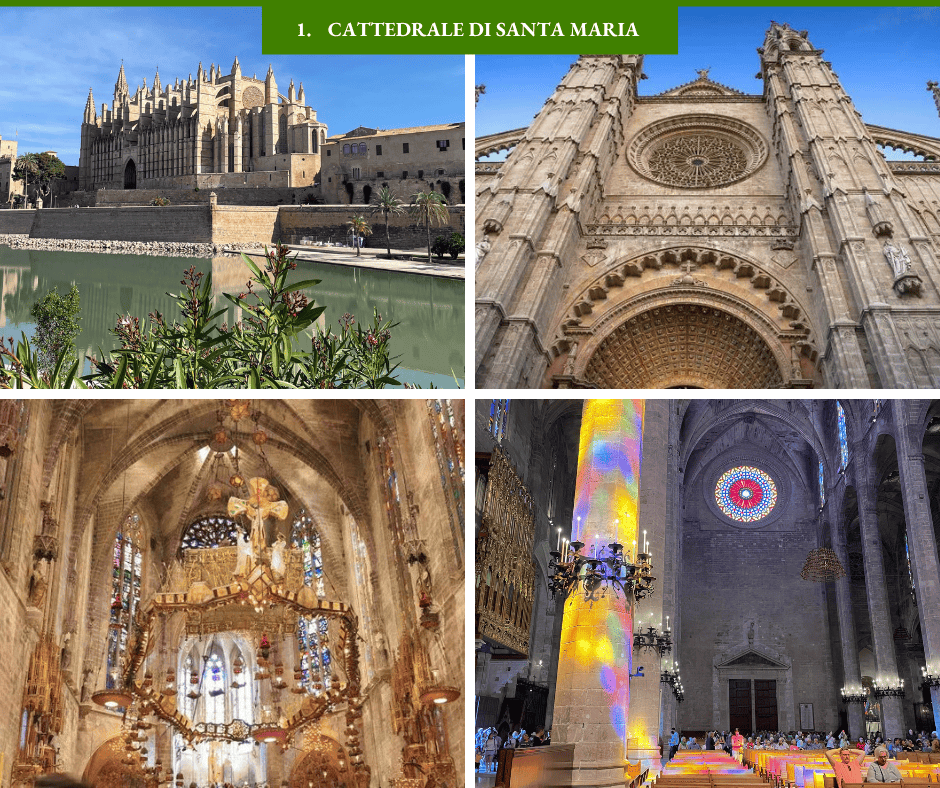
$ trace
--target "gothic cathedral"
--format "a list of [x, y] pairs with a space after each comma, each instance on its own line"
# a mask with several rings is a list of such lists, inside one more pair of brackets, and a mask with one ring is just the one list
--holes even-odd
[[[711, 80], [706, 69], [693, 81], [655, 96], [638, 96], [643, 56], [581, 56], [528, 128], [477, 139], [477, 157], [512, 148], [505, 163], [477, 166], [477, 381], [479, 387], [630, 388], [925, 388], [940, 384], [940, 139], [864, 123], [823, 52], [811, 43], [807, 33], [773, 22], [759, 51], [763, 94], [751, 96]], [[887, 161], [880, 147], [915, 153], [911, 161]]]

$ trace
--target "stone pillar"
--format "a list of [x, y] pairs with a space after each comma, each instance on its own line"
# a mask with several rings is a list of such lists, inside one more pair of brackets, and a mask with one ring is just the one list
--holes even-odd
[[233, 120], [233, 154], [232, 171], [238, 173], [242, 172], [242, 133], [243, 123], [240, 115]]
[[[847, 574], [835, 582], [836, 602], [840, 636], [843, 667], [843, 686], [861, 691], [861, 679], [856, 634], [852, 609], [852, 600], [846, 542], [844, 529], [840, 525], [840, 519], [836, 514], [842, 511], [844, 491], [844, 485], [841, 485], [841, 494], [834, 500], [827, 499], [830, 524], [830, 536], [833, 549]], [[847, 708], [849, 735], [853, 741], [865, 735], [864, 712], [862, 704], [856, 703], [848, 703]]]
[[[565, 600], [553, 723], [553, 742], [575, 744], [570, 785], [597, 788], [624, 784], [629, 731], [630, 675], [632, 667], [633, 600], [608, 587], [602, 596], [599, 589], [587, 600], [583, 590], [576, 590]], [[590, 400], [583, 405], [572, 540], [585, 542], [582, 555], [609, 555], [608, 543], [618, 542], [631, 551], [637, 532], [644, 406], [642, 401]]]
[[[865, 575], [866, 591], [877, 669], [877, 680], [895, 680], [899, 678], [893, 639], [893, 632], [883, 562], [880, 532], [877, 515], [868, 444], [864, 439], [854, 445], [854, 463], [860, 527]], [[883, 732], [888, 737], [893, 738], [905, 734], [901, 699], [894, 697], [882, 697], [881, 702]]]
[[[896, 447], [905, 517], [915, 590], [927, 666], [935, 673], [940, 671], [940, 566], [926, 480], [922, 442], [922, 425], [911, 417], [920, 404], [901, 400], [891, 400], [896, 434]], [[934, 718], [934, 730], [940, 730], [940, 687], [931, 687], [931, 696]]]

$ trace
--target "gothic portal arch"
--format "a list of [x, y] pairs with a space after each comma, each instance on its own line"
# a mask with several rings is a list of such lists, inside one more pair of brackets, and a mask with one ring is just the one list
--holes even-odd
[[580, 369], [575, 368], [576, 378], [591, 388], [779, 388], [790, 378], [789, 354], [768, 327], [727, 299], [710, 299], [704, 304], [701, 299], [683, 298], [681, 293], [671, 293], [666, 297], [639, 299], [624, 310], [621, 318], [599, 337], [593, 338], [585, 344]]
[[[752, 620], [748, 628], [748, 643], [730, 649], [713, 659], [712, 680], [713, 724], [716, 729], [733, 729], [738, 726], [747, 736], [747, 731], [766, 730], [795, 730], [792, 662], [788, 656], [755, 641], [755, 626]], [[743, 721], [749, 716], [749, 722]]]
[[124, 173], [124, 189], [136, 189], [137, 177], [137, 172], [136, 165], [133, 159], [129, 159], [125, 166]]
[[566, 354], [565, 364], [553, 364], [550, 372], [556, 385], [611, 388], [716, 388], [808, 386], [815, 384], [817, 352], [810, 313], [771, 268], [737, 254], [702, 245], [681, 245], [620, 258], [597, 272], [568, 305], [552, 352], [557, 356]]

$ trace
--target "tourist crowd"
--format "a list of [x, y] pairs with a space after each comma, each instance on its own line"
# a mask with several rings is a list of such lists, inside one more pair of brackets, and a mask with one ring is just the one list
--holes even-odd
[[906, 738], [898, 737], [885, 741], [879, 731], [873, 732], [866, 737], [851, 743], [845, 731], [824, 734], [816, 732], [783, 732], [760, 731], [746, 737], [737, 730], [733, 733], [710, 731], [700, 738], [695, 736], [685, 737], [673, 729], [669, 741], [669, 755], [670, 759], [677, 751], [690, 750], [724, 750], [730, 754], [743, 749], [808, 750], [856, 749], [872, 756], [879, 745], [883, 745], [892, 759], [906, 752], [931, 752], [940, 753], [940, 741], [936, 731], [917, 733], [909, 729]]
[[550, 732], [543, 727], [532, 733], [519, 728], [509, 734], [504, 741], [494, 726], [489, 728], [478, 728], [475, 737], [475, 748], [477, 767], [480, 772], [495, 772], [498, 750], [505, 748], [526, 748], [546, 745], [550, 744]]

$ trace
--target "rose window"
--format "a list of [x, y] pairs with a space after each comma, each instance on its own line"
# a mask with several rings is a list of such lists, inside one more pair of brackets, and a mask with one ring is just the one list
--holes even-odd
[[777, 501], [777, 488], [772, 478], [762, 470], [751, 466], [739, 466], [725, 472], [717, 481], [715, 492], [715, 498], [718, 506], [725, 515], [734, 521], [747, 523], [759, 521], [771, 513]]
[[767, 147], [760, 135], [749, 126], [734, 119], [715, 116], [693, 116], [663, 120], [648, 126], [635, 137], [628, 147], [627, 158], [633, 168], [644, 177], [666, 186], [685, 188], [701, 188], [726, 186], [743, 179], [760, 167], [767, 158]]

